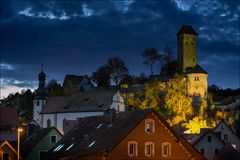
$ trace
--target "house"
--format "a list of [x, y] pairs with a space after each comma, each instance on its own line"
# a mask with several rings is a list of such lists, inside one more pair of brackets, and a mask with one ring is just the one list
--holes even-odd
[[21, 148], [21, 157], [26, 160], [38, 160], [51, 148], [60, 140], [61, 140], [62, 136], [61, 134], [56, 128], [52, 127], [50, 128], [46, 128], [37, 130], [29, 137], [25, 139], [22, 139]]
[[3, 141], [7, 140], [10, 141], [16, 141], [17, 139], [17, 127], [19, 126], [18, 111], [17, 107], [12, 105], [0, 105], [0, 142]]
[[215, 133], [210, 129], [201, 129], [201, 130], [200, 134], [197, 135], [192, 138], [191, 139], [191, 144], [199, 151], [208, 159], [210, 160], [211, 159], [216, 155], [218, 154], [220, 150], [224, 147], [225, 143], [223, 140], [221, 140], [220, 136]]
[[227, 143], [229, 144], [226, 145], [220, 150], [219, 154], [218, 154], [212, 159], [215, 160], [240, 160], [240, 155], [237, 151], [237, 150], [233, 148], [231, 144]]
[[[80, 91], [68, 96], [50, 97], [49, 99], [47, 96], [47, 91], [45, 85], [46, 76], [43, 70], [39, 73], [39, 85], [36, 91], [36, 96], [33, 102], [33, 121], [36, 121], [39, 126], [43, 128], [51, 127], [55, 127], [64, 135], [63, 128], [63, 122], [66, 120], [75, 120], [78, 118], [90, 116], [101, 115], [103, 114], [103, 110], [110, 108], [114, 108], [118, 111], [124, 111], [125, 107], [124, 100], [120, 93], [115, 89], [93, 89], [89, 91]], [[66, 82], [70, 81], [69, 78], [65, 78]], [[82, 83], [85, 84], [84, 77]]]
[[49, 98], [47, 103], [43, 108], [40, 114], [41, 116], [42, 122], [41, 124], [43, 128], [50, 127], [55, 127], [63, 134], [64, 134], [63, 129], [63, 122], [66, 120], [75, 120], [78, 118], [93, 116], [99, 115], [103, 115], [103, 111], [110, 108], [114, 108], [118, 111], [124, 111], [125, 107], [125, 105], [122, 97], [119, 92], [117, 92], [114, 90], [101, 90], [99, 91], [79, 92], [74, 94], [70, 96], [55, 97], [51, 97]]
[[83, 159], [94, 160], [101, 159], [108, 160], [112, 159], [116, 160], [131, 159], [179, 159], [183, 160], [188, 159], [205, 159], [197, 150], [181, 137], [177, 135], [174, 131], [162, 116], [151, 108], [148, 109], [116, 113], [115, 109], [110, 109], [105, 111], [103, 116], [96, 116], [79, 119], [79, 123], [60, 141], [50, 149], [46, 155], [50, 159], [62, 159], [66, 160]]
[[224, 120], [221, 120], [216, 126], [213, 130], [215, 132], [220, 134], [221, 139], [227, 143], [227, 142], [231, 144], [233, 148], [235, 148], [240, 154], [240, 140], [235, 133], [230, 127], [229, 124], [228, 126]]
[[17, 158], [17, 150], [9, 143], [10, 142], [6, 140], [1, 143], [0, 144], [0, 159], [3, 160], [16, 160]]
[[70, 95], [80, 91], [89, 91], [94, 88], [94, 86], [91, 81], [89, 77], [86, 75], [82, 76], [72, 75], [66, 75], [63, 83], [63, 87], [65, 95]]

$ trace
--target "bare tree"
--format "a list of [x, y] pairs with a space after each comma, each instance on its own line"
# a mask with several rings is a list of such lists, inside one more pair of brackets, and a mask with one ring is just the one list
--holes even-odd
[[153, 69], [156, 63], [157, 62], [161, 60], [161, 56], [155, 48], [149, 48], [145, 50], [143, 54], [143, 56], [145, 59], [143, 63], [144, 64], [150, 67], [151, 75], [153, 75]]

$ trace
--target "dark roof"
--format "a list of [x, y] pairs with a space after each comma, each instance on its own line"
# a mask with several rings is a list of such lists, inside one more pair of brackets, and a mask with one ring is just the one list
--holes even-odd
[[[141, 110], [133, 111], [118, 113], [115, 119], [112, 124], [103, 121], [103, 116], [99, 116], [89, 117], [82, 119], [79, 124], [74, 127], [69, 133], [52, 148], [49, 151], [47, 155], [49, 159], [68, 158], [78, 158], [82, 156], [85, 156], [92, 153], [99, 153], [108, 152], [115, 148], [143, 119], [149, 114], [153, 112], [157, 115], [162, 122], [173, 134], [187, 149], [196, 155], [199, 155], [197, 150], [181, 137], [179, 137], [165, 120], [162, 116], [152, 109]], [[59, 145], [65, 145], [57, 151], [55, 150]], [[71, 146], [72, 145], [71, 149], [67, 149]], [[89, 144], [93, 144], [92, 146]]]
[[[55, 127], [51, 127], [49, 128], [45, 128], [36, 130], [27, 140], [26, 135], [23, 136], [21, 141], [24, 142], [21, 145], [21, 153], [23, 157], [29, 153], [33, 147], [39, 143], [42, 139], [43, 138], [53, 129], [57, 130], [58, 131]], [[61, 135], [60, 131], [59, 134]]]
[[182, 27], [177, 34], [177, 35], [186, 34], [191, 34], [198, 35], [197, 31], [196, 33], [192, 26], [188, 25], [183, 25]]
[[70, 75], [66, 75], [64, 81], [63, 85], [65, 86], [66, 84], [70, 82], [74, 85], [79, 85], [82, 81], [84, 77], [84, 76]]
[[207, 74], [207, 73], [201, 66], [197, 64], [194, 68], [191, 67], [187, 67], [186, 72], [187, 74], [196, 73], [200, 73]]
[[215, 126], [213, 130], [215, 130], [221, 123], [225, 124], [232, 133], [232, 134], [236, 134], [230, 126], [226, 123], [224, 119], [220, 119], [222, 120]]
[[54, 113], [75, 112], [79, 112], [98, 111], [102, 111], [110, 107], [112, 100], [113, 96], [116, 92], [113, 90], [101, 90], [101, 91], [81, 92], [76, 93], [70, 96], [54, 97], [50, 97], [46, 105], [41, 113]]
[[16, 106], [10, 105], [6, 105], [0, 104], [0, 127], [1, 125], [0, 132], [3, 128], [7, 127], [6, 128], [10, 127], [11, 129], [14, 125], [15, 127], [19, 125], [18, 112], [18, 110]]

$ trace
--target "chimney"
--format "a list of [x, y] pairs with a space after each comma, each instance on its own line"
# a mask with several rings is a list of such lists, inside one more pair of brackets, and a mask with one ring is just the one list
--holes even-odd
[[109, 124], [109, 125], [113, 123], [115, 121], [116, 117], [116, 110], [114, 108], [110, 109], [104, 110], [103, 119], [104, 123]]

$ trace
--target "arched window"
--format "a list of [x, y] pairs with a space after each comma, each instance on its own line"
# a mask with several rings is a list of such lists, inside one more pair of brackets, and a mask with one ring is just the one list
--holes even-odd
[[153, 133], [155, 130], [155, 125], [154, 127], [155, 124], [153, 119], [146, 119], [145, 122], [145, 132], [149, 133]]
[[128, 141], [128, 155], [132, 157], [135, 156], [137, 156], [138, 152], [138, 148], [137, 143], [136, 141]]
[[162, 145], [162, 157], [167, 158], [171, 156], [171, 144], [168, 142], [163, 142]]
[[145, 156], [152, 157], [150, 156], [154, 156], [154, 143], [152, 142], [145, 142]]
[[51, 127], [51, 120], [49, 118], [47, 121], [47, 127]]

